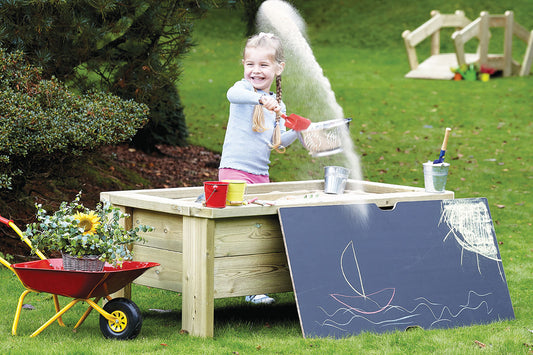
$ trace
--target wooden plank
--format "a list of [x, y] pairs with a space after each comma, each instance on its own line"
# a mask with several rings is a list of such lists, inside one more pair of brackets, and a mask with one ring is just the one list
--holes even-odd
[[323, 187], [323, 180], [306, 180], [302, 181], [276, 182], [264, 184], [256, 184], [248, 185], [246, 191], [247, 195], [261, 194], [275, 192], [291, 192], [297, 190], [312, 190], [319, 189]]
[[176, 200], [129, 191], [119, 191], [115, 192], [102, 192], [100, 195], [100, 200], [103, 201], [105, 200], [116, 206], [129, 206], [134, 208], [138, 208], [158, 211], [175, 214], [188, 215], [190, 208], [195, 206], [193, 201]]
[[431, 37], [430, 54], [433, 55], [438, 55], [440, 52], [440, 30], [436, 31], [431, 35]]
[[417, 69], [418, 65], [418, 61], [415, 47], [411, 45], [408, 39], [409, 36], [411, 32], [407, 30], [402, 33], [402, 38], [404, 39], [404, 43], [406, 50], [409, 65], [411, 70]]
[[520, 70], [520, 76], [524, 76], [529, 75], [533, 61], [533, 31], [531, 31], [528, 42], [522, 66]]
[[215, 277], [214, 284], [215, 291], [214, 298], [232, 297], [258, 294], [282, 292], [292, 291], [292, 285], [285, 253], [284, 251], [277, 253], [231, 257], [215, 258]]
[[488, 56], [490, 36], [489, 35], [490, 31], [489, 30], [490, 25], [489, 24], [490, 15], [486, 12], [482, 12], [481, 14], [479, 28], [479, 64], [481, 65], [488, 66]]
[[453, 14], [441, 14], [442, 22], [442, 26], [440, 27], [451, 27], [462, 28], [469, 24], [471, 21], [465, 15], [463, 11], [458, 10]]
[[441, 15], [437, 13], [437, 14], [420, 26], [411, 32], [407, 38], [410, 45], [414, 47], [437, 31], [442, 27], [442, 19]]
[[139, 233], [145, 238], [146, 242], [138, 244], [145, 246], [173, 251], [182, 252], [183, 234], [183, 221], [182, 216], [171, 214], [140, 209], [136, 208], [132, 213], [134, 226], [143, 225], [147, 225], [154, 228], [153, 232], [143, 233]]
[[464, 44], [465, 43], [469, 40], [479, 35], [479, 28], [481, 20], [481, 18], [477, 18], [462, 29], [458, 31], [454, 32], [454, 34], [452, 34], [452, 39], [460, 38], [462, 43]]
[[[456, 54], [452, 53], [446, 53], [430, 57], [420, 64], [416, 69], [411, 71], [405, 75], [406, 78], [425, 79], [452, 80], [455, 74], [451, 71], [451, 68], [459, 66]], [[472, 62], [477, 60], [477, 54], [466, 54], [465, 57], [467, 62]]]
[[281, 231], [277, 215], [271, 215], [267, 216], [260, 216], [226, 219], [217, 221], [215, 228], [215, 258], [231, 256], [246, 255], [256, 255], [275, 252], [283, 252], [284, 248]]
[[514, 15], [512, 11], [505, 11], [505, 19], [504, 26], [505, 30], [504, 35], [504, 61], [503, 76], [507, 77], [512, 75], [512, 60], [513, 62], [512, 53], [513, 29]]
[[490, 15], [488, 19], [489, 21], [489, 26], [493, 28], [506, 27], [506, 15]]
[[177, 188], [157, 189], [153, 189], [137, 190], [138, 193], [142, 194], [146, 194], [151, 196], [155, 196], [173, 199], [190, 198], [195, 198], [205, 191], [202, 185], [195, 187], [183, 187]]
[[512, 31], [514, 35], [527, 44], [529, 40], [530, 36], [530, 32], [525, 28], [516, 22], [513, 21], [513, 29]]
[[168, 290], [177, 292], [181, 292], [183, 290], [182, 283], [182, 263], [183, 257], [182, 253], [148, 247], [140, 245], [135, 245], [134, 250], [134, 260], [141, 261], [149, 261], [158, 262], [160, 266], [149, 269], [144, 274], [137, 278], [134, 282], [136, 284]]
[[466, 55], [464, 47], [464, 42], [462, 36], [455, 36], [456, 32], [451, 36], [454, 40], [454, 44], [456, 51], [455, 56], [456, 54], [456, 59], [457, 67], [462, 66], [467, 64], [466, 57]]
[[385, 185], [380, 183], [368, 181], [364, 181], [348, 180], [346, 186], [346, 190], [357, 190], [363, 188], [364, 192], [368, 193], [379, 194], [385, 193], [404, 192], [419, 192], [421, 188], [394, 184], [387, 184]]
[[214, 221], [208, 219], [189, 217], [184, 217], [183, 266], [182, 318], [182, 327], [192, 335], [203, 337], [213, 337], [214, 303]]
[[[132, 218], [133, 210], [131, 207], [121, 206], [117, 208], [119, 208], [122, 213], [129, 215], [129, 217], [119, 220], [119, 225], [126, 230], [130, 230], [133, 225], [133, 216]], [[131, 289], [131, 282], [125, 286], [125, 287], [110, 295], [109, 296], [113, 298], [124, 297], [130, 299], [132, 298]]]

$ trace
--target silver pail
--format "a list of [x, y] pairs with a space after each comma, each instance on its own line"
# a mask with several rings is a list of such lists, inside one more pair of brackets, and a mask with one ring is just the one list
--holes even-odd
[[337, 166], [325, 166], [325, 181], [324, 192], [330, 194], [343, 194], [345, 187], [349, 174], [349, 170], [343, 167]]
[[448, 172], [450, 164], [446, 163], [442, 163], [436, 164], [430, 161], [423, 164], [424, 177], [425, 189], [426, 192], [444, 192], [447, 180]]

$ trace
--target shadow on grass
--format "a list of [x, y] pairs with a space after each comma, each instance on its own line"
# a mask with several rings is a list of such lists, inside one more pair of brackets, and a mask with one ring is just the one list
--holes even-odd
[[247, 304], [221, 307], [215, 309], [215, 325], [221, 326], [235, 324], [235, 325], [242, 324], [265, 326], [272, 326], [281, 325], [289, 323], [298, 323], [299, 321], [296, 304], [294, 303], [278, 303], [280, 304], [262, 305], [257, 305]]
[[[299, 324], [299, 321], [296, 304], [289, 302], [267, 305], [256, 305], [244, 303], [215, 307], [214, 316], [214, 324], [216, 328], [233, 327], [272, 327]], [[173, 327], [178, 326], [181, 330], [181, 320], [182, 314], [180, 310], [152, 309], [142, 311], [143, 321], [147, 324], [156, 324], [166, 327]]]

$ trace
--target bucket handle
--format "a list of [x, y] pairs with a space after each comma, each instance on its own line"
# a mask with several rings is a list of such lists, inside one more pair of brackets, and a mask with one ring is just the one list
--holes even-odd
[[215, 184], [214, 186], [213, 184], [213, 189], [209, 197], [206, 198], [206, 205], [207, 203], [211, 198], [216, 191], [217, 191], [218, 187], [219, 186]]

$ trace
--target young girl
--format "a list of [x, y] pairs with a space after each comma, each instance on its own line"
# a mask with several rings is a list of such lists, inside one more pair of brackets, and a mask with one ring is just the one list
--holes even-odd
[[[227, 97], [230, 103], [230, 110], [219, 170], [219, 180], [243, 180], [249, 183], [269, 183], [269, 166], [271, 149], [281, 152], [297, 138], [296, 131], [286, 131], [283, 120], [278, 113], [286, 113], [285, 106], [281, 99], [281, 74], [285, 66], [281, 42], [275, 35], [267, 33], [260, 33], [248, 39], [243, 54], [244, 78], [233, 85], [227, 92]], [[274, 298], [264, 295], [258, 295], [246, 296], [246, 301], [258, 304], [269, 304], [274, 302]], [[270, 87], [276, 78], [276, 94], [270, 92]]]
[[[260, 33], [248, 39], [243, 54], [244, 78], [233, 85], [227, 92], [227, 97], [230, 103], [230, 110], [219, 170], [219, 180], [243, 180], [249, 183], [269, 183], [269, 167], [271, 150], [283, 153], [285, 148], [297, 138], [296, 131], [286, 131], [283, 120], [278, 114], [286, 112], [285, 105], [281, 100], [281, 74], [285, 66], [281, 42], [279, 38], [269, 33]], [[276, 78], [276, 94], [270, 92], [270, 87]]]

